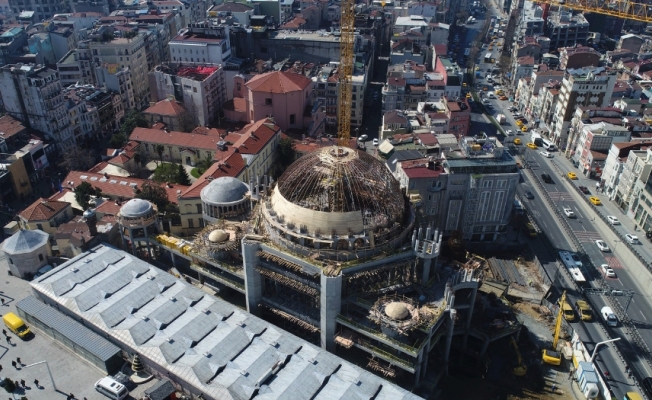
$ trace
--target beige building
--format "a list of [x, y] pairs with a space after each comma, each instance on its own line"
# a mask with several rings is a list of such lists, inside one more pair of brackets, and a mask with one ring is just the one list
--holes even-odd
[[93, 60], [102, 64], [106, 63], [119, 65], [122, 68], [129, 68], [134, 91], [135, 103], [135, 108], [141, 109], [149, 104], [149, 92], [147, 58], [145, 46], [145, 33], [140, 33], [135, 37], [130, 39], [126, 38], [118, 37], [108, 41], [91, 41], [89, 44]]
[[13, 199], [11, 198], [23, 199], [31, 194], [33, 190], [30, 181], [23, 159], [13, 154], [0, 154], [0, 198], [4, 203]]
[[70, 220], [74, 216], [70, 202], [52, 200], [44, 198], [40, 198], [33, 203], [19, 214], [20, 222], [24, 229], [35, 230], [40, 230], [49, 234], [52, 238], [57, 230], [58, 226]]
[[152, 105], [143, 112], [144, 116], [149, 122], [152, 125], [158, 122], [165, 124], [167, 129], [174, 131], [184, 131], [192, 129], [192, 121], [188, 119], [188, 115], [183, 105], [173, 99], [167, 99], [158, 102]]

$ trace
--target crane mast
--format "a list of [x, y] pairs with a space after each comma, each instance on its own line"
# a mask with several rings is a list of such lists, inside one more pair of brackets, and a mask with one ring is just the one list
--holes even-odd
[[652, 5], [641, 3], [632, 2], [627, 0], [538, 0], [537, 2], [541, 4], [547, 4], [571, 9], [581, 11], [607, 15], [625, 19], [630, 19], [648, 23], [652, 22]]
[[355, 38], [354, 29], [355, 16], [354, 11], [354, 0], [343, 0], [341, 3], [341, 19], [340, 54], [339, 77], [339, 97], [338, 126], [338, 146], [348, 146], [350, 138], [350, 126], [352, 106], [352, 77], [354, 69], [355, 54], [354, 53], [354, 42]]

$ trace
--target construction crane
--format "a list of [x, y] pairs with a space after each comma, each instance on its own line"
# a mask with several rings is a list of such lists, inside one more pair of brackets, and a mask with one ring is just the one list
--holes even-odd
[[354, 70], [355, 55], [354, 51], [355, 31], [354, 25], [355, 19], [355, 0], [342, 0], [341, 5], [341, 24], [340, 48], [339, 85], [338, 145], [342, 147], [348, 146], [350, 138], [350, 124], [352, 108], [352, 77]]
[[566, 295], [566, 291], [564, 291], [559, 302], [560, 306], [557, 315], [555, 327], [551, 349], [544, 349], [543, 351], [542, 358], [544, 362], [553, 365], [561, 365], [561, 353], [557, 349], [561, 328], [561, 324], [563, 316], [563, 310], [561, 306], [565, 301]]
[[652, 22], [652, 5], [641, 3], [632, 2], [627, 0], [537, 0], [538, 3], [564, 7], [575, 10], [607, 15], [625, 19], [630, 19], [648, 23]]
[[516, 376], [520, 377], [524, 376], [527, 372], [527, 367], [523, 362], [522, 357], [517, 344], [513, 336], [510, 337], [511, 343], [516, 353], [517, 357], [517, 361], [518, 365], [517, 366], [513, 368], [512, 373]]

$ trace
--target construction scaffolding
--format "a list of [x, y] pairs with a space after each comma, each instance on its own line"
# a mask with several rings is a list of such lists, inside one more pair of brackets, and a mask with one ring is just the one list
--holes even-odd
[[266, 304], [261, 304], [264, 308], [273, 314], [294, 324], [312, 333], [316, 333], [320, 331], [320, 329], [307, 322], [296, 317], [290, 314]]
[[254, 269], [262, 275], [279, 283], [286, 286], [305, 294], [312, 296], [319, 297], [320, 293], [318, 290], [298, 281], [292, 279], [284, 275], [267, 269], [260, 266], [258, 266]]
[[347, 294], [350, 295], [358, 293], [368, 293], [376, 291], [383, 288], [400, 284], [410, 284], [415, 280], [416, 276], [414, 272], [414, 266], [416, 261], [411, 259], [408, 259], [385, 265], [381, 267], [363, 271], [346, 276], [345, 279]]
[[313, 278], [319, 275], [317, 272], [313, 273], [308, 272], [301, 266], [297, 264], [267, 252], [263, 251], [257, 251], [256, 256], [265, 260], [273, 263], [287, 268], [291, 270]]
[[384, 296], [380, 298], [375, 302], [370, 311], [368, 317], [370, 320], [389, 328], [403, 335], [407, 335], [411, 331], [421, 326], [427, 326], [437, 316], [441, 314], [436, 306], [426, 307], [419, 307], [418, 300], [405, 296], [394, 294]]
[[370, 358], [367, 367], [372, 370], [379, 372], [387, 378], [394, 378], [396, 375], [396, 370], [390, 365], [385, 366], [380, 364], [381, 363], [374, 358]]

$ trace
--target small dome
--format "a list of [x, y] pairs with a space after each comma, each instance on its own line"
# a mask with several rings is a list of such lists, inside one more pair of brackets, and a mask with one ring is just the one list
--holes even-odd
[[20, 230], [4, 241], [3, 250], [8, 254], [12, 255], [29, 253], [42, 246], [48, 243], [49, 239], [49, 234], [40, 230]]
[[140, 199], [134, 199], [130, 200], [123, 205], [120, 210], [120, 215], [124, 217], [140, 217], [146, 215], [151, 211], [153, 207], [151, 203], [146, 200]]
[[83, 217], [87, 219], [95, 216], [95, 212], [94, 209], [90, 208], [89, 208], [83, 212]]
[[231, 177], [221, 177], [210, 182], [206, 187], [202, 189], [200, 196], [203, 201], [213, 204], [226, 204], [241, 201], [249, 190], [248, 186], [238, 179]]
[[229, 239], [229, 234], [224, 231], [220, 229], [216, 229], [216, 230], [211, 231], [208, 237], [208, 240], [213, 243], [220, 243], [225, 241]]
[[402, 320], [407, 318], [410, 314], [409, 310], [406, 303], [400, 302], [391, 302], [385, 306], [385, 312], [387, 316], [395, 320]]

